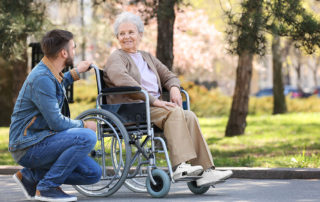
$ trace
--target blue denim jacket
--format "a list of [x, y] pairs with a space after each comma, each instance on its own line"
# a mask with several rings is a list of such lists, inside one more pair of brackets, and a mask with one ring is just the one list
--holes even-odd
[[84, 127], [82, 120], [73, 120], [61, 114], [61, 110], [63, 103], [65, 91], [65, 87], [66, 87], [74, 82], [74, 78], [70, 71], [64, 74], [61, 73], [60, 78], [58, 75], [54, 75], [50, 68], [51, 64], [47, 65], [47, 60], [45, 57], [30, 73], [26, 79], [20, 91], [12, 114], [9, 136], [9, 151], [15, 151], [24, 149], [39, 142], [45, 138], [58, 132], [71, 128], [80, 128]]

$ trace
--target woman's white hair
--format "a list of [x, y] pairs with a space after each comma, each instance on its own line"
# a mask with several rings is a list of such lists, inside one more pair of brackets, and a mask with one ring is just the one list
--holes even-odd
[[130, 12], [122, 12], [122, 13], [118, 15], [115, 21], [114, 26], [114, 32], [117, 37], [118, 33], [118, 30], [119, 26], [123, 23], [128, 23], [126, 22], [133, 23], [137, 28], [139, 33], [143, 33], [144, 31], [144, 25], [140, 17], [139, 16], [134, 14]]

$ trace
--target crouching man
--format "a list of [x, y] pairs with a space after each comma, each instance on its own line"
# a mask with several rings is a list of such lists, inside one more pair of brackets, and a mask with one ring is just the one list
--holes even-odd
[[101, 174], [101, 169], [97, 163], [87, 155], [94, 147], [96, 143], [96, 123], [91, 121], [72, 120], [60, 113], [65, 95], [65, 88], [75, 81], [79, 79], [80, 73], [87, 71], [91, 63], [88, 61], [82, 61], [74, 68], [63, 75], [62, 70], [67, 66], [73, 65], [73, 60], [75, 52], [75, 44], [73, 40], [73, 34], [67, 31], [61, 30], [53, 30], [46, 33], [41, 42], [41, 48], [45, 55], [30, 73], [26, 79], [21, 89], [17, 98], [11, 120], [9, 139], [9, 150], [17, 163], [24, 167], [13, 176], [15, 180], [22, 189], [27, 199], [33, 199], [43, 201], [76, 201], [77, 197], [64, 193], [60, 187], [62, 184], [79, 185], [96, 183], [100, 180]]

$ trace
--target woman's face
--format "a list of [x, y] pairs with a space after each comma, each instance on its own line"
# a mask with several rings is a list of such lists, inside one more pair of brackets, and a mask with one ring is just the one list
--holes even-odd
[[128, 22], [126, 22], [119, 25], [118, 32], [117, 38], [120, 44], [122, 50], [123, 50], [130, 53], [134, 53], [136, 52], [142, 36], [143, 35], [139, 33], [137, 28], [135, 24]]

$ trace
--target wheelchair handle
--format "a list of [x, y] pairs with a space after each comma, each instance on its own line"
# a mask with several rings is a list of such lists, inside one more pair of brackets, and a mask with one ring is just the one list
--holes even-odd
[[92, 63], [92, 65], [91, 63], [87, 71], [90, 71], [92, 68], [96, 70], [100, 70], [99, 69], [96, 65]]

